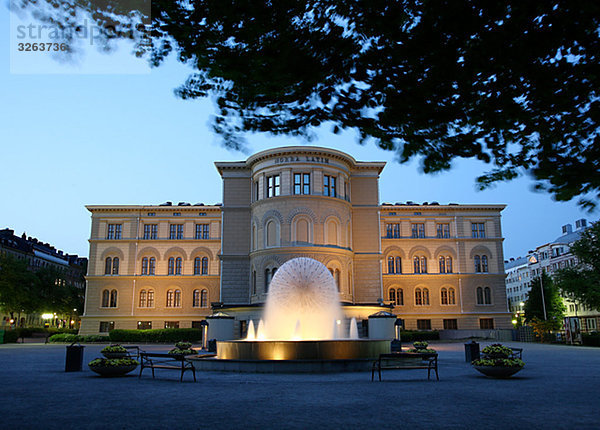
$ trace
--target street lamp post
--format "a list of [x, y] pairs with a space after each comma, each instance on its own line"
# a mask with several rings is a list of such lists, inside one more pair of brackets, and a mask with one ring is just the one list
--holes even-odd
[[[543, 286], [543, 276], [544, 272], [542, 267], [540, 263], [540, 271], [541, 269], [540, 278], [540, 282], [541, 294], [543, 309], [544, 320], [546, 321], [547, 317], [545, 305], [545, 300]], [[538, 261], [534, 254], [532, 255], [529, 260], [530, 263], [533, 264], [537, 263]]]

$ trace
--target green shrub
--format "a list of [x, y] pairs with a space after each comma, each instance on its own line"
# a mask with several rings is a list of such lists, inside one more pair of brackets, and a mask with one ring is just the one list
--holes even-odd
[[600, 332], [594, 332], [590, 333], [583, 333], [582, 336], [582, 344], [585, 346], [591, 346], [600, 347]]
[[433, 340], [439, 340], [439, 332], [434, 330], [435, 331], [421, 331], [405, 330], [401, 332], [401, 341], [404, 342], [426, 341]]
[[108, 336], [96, 335], [86, 335], [82, 336], [78, 336], [79, 340], [79, 342], [91, 343], [96, 342], [104, 342], [109, 341]]
[[202, 340], [202, 330], [200, 329], [182, 328], [184, 329], [160, 329], [138, 330], [129, 330], [117, 329], [109, 331], [109, 338], [111, 342], [166, 342], [173, 343], [182, 341], [195, 342]]
[[80, 337], [78, 335], [74, 334], [62, 333], [58, 333], [60, 334], [55, 334], [49, 337], [48, 341], [52, 343], [61, 342], [69, 343], [78, 342]]
[[18, 331], [14, 330], [6, 330], [4, 334], [4, 343], [16, 343], [19, 337]]

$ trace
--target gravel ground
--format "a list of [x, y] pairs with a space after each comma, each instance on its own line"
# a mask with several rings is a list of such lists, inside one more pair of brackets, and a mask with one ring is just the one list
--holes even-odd
[[[440, 381], [427, 381], [427, 370], [400, 370], [383, 372], [383, 382], [370, 382], [370, 372], [338, 374], [249, 374], [210, 372], [197, 372], [198, 382], [194, 383], [188, 371], [180, 384], [178, 371], [157, 370], [154, 381], [147, 369], [140, 380], [136, 374], [120, 378], [100, 378], [85, 365], [98, 356], [103, 345], [85, 345], [84, 371], [64, 373], [65, 345], [25, 344], [0, 345], [0, 382], [4, 392], [0, 407], [0, 428], [5, 429], [131, 429], [152, 428], [191, 429], [211, 427], [240, 429], [269, 428], [370, 428], [374, 427], [424, 429], [440, 428], [529, 429], [600, 429], [598, 384], [600, 380], [600, 348], [512, 343], [504, 345], [524, 348], [525, 368], [509, 380], [497, 380], [483, 377], [464, 361], [463, 343], [432, 343], [439, 354]], [[167, 351], [169, 347], [160, 345], [143, 345], [146, 351]]]

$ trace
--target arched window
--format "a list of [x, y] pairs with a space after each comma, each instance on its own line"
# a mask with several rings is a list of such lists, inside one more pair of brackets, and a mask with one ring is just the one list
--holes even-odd
[[177, 275], [181, 275], [182, 273], [182, 259], [181, 257], [177, 257], [175, 261], [175, 274]]
[[112, 289], [110, 293], [110, 307], [117, 307], [117, 290]]
[[440, 256], [439, 259], [439, 273], [452, 273], [452, 258], [449, 256]]
[[200, 305], [200, 291], [196, 289], [196, 290], [193, 291], [193, 307], [199, 307]]
[[484, 304], [490, 304], [492, 303], [491, 296], [491, 290], [489, 287], [485, 287], [484, 290]]
[[142, 260], [142, 265], [141, 274], [143, 275], [147, 275], [148, 273], [148, 258], [146, 257], [145, 256]]
[[117, 275], [119, 272], [119, 259], [118, 257], [114, 257], [113, 259], [112, 268], [112, 273], [113, 275]]
[[388, 273], [391, 274], [400, 274], [402, 273], [401, 262], [401, 257], [397, 256], [389, 256], [388, 259]]
[[337, 269], [335, 269], [334, 275], [334, 279], [339, 293], [341, 291], [340, 288], [340, 271]]
[[208, 273], [208, 259], [207, 257], [203, 257], [201, 261], [201, 274], [203, 275], [207, 275]]
[[455, 289], [453, 288], [449, 288], [448, 291], [448, 304], [450, 305], [454, 305], [456, 304], [456, 300]]
[[147, 291], [145, 290], [141, 290], [139, 294], [139, 307], [146, 307], [147, 305]]
[[488, 271], [488, 259], [487, 255], [476, 255], [474, 256], [474, 260], [475, 272], [478, 273], [487, 273]]
[[272, 220], [267, 223], [266, 228], [266, 243], [267, 247], [272, 247], [277, 245], [277, 237], [276, 239], [277, 231], [277, 227], [276, 222]]
[[[446, 288], [442, 288], [441, 291], [441, 304], [444, 305], [448, 305], [448, 292]], [[443, 258], [442, 256], [441, 258]]]
[[252, 274], [252, 294], [255, 295], [256, 295], [257, 291], [256, 271], [253, 271]]
[[201, 273], [201, 259], [200, 257], [196, 257], [194, 260], [194, 275], [200, 275]]
[[174, 293], [174, 307], [181, 307], [181, 290], [175, 290]]
[[482, 272], [484, 273], [488, 273], [488, 259], [487, 255], [482, 255], [481, 260]]
[[388, 273], [391, 274], [395, 273], [394, 261], [394, 257], [393, 256], [389, 256], [388, 259]]
[[150, 275], [155, 275], [156, 259], [153, 257], [152, 256], [149, 260], [149, 264], [148, 273]]
[[266, 269], [265, 272], [265, 293], [268, 292], [269, 287], [271, 279], [271, 273], [270, 269]]
[[396, 302], [396, 291], [394, 288], [390, 288], [389, 291], [388, 295], [389, 301], [393, 304], [397, 303]]
[[414, 273], [427, 273], [427, 258], [423, 256], [421, 257], [415, 256], [413, 260], [414, 266]]
[[107, 257], [105, 261], [105, 274], [110, 276], [111, 272], [112, 265], [112, 261], [111, 257]]
[[109, 305], [110, 294], [108, 290], [103, 290], [102, 295], [101, 306], [104, 307], [108, 307]]
[[399, 288], [396, 291], [396, 305], [399, 306], [403, 306], [404, 304], [403, 289]]
[[338, 228], [337, 223], [333, 220], [329, 220], [327, 223], [327, 244], [330, 245], [338, 245]]
[[167, 291], [166, 300], [166, 307], [173, 307], [173, 303], [174, 297], [173, 290], [169, 290]]
[[428, 305], [430, 304], [429, 297], [429, 291], [427, 288], [423, 288], [423, 305]]
[[484, 304], [483, 294], [483, 290], [481, 287], [477, 287], [476, 292], [477, 304], [480, 305]]
[[309, 224], [307, 220], [303, 219], [299, 219], [296, 224], [296, 241], [299, 242], [303, 242], [308, 243], [309, 241]]
[[415, 305], [422, 305], [423, 303], [422, 292], [420, 288], [416, 288], [415, 291]]
[[204, 288], [201, 292], [201, 307], [205, 308], [208, 307], [208, 291], [205, 289]]
[[173, 275], [175, 272], [175, 261], [174, 257], [170, 257], [168, 260], [168, 275]]
[[252, 228], [252, 249], [255, 250], [257, 249], [257, 238], [256, 229], [256, 225], [253, 225]]
[[147, 294], [147, 307], [154, 307], [154, 291], [150, 289]]

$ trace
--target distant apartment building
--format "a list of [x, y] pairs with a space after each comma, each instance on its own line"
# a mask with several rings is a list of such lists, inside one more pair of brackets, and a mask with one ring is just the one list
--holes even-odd
[[[522, 311], [521, 303], [525, 302], [531, 289], [532, 280], [543, 272], [552, 277], [560, 269], [573, 266], [578, 264], [577, 257], [570, 252], [571, 245], [581, 237], [581, 233], [588, 228], [587, 219], [580, 219], [575, 222], [575, 231], [570, 223], [562, 226], [562, 235], [552, 241], [539, 246], [529, 252], [525, 257], [511, 258], [505, 262], [506, 279], [505, 284], [509, 310], [515, 314]], [[568, 318], [578, 318], [582, 332], [595, 331], [600, 323], [600, 310], [592, 309], [566, 297], [562, 297], [567, 311], [564, 315]]]

